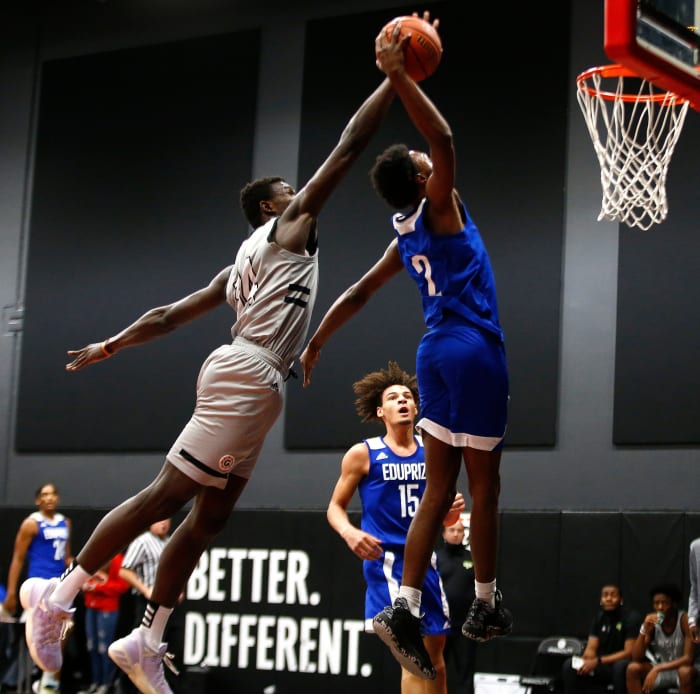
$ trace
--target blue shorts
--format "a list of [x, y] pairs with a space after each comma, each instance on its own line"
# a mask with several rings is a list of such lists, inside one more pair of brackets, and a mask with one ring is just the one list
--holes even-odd
[[[373, 633], [372, 619], [388, 605], [392, 605], [398, 594], [403, 568], [403, 554], [386, 551], [381, 559], [363, 562], [363, 571], [367, 587], [365, 601], [365, 632]], [[450, 630], [449, 608], [437, 567], [437, 556], [433, 553], [422, 590], [421, 613], [424, 614], [421, 625], [421, 632], [425, 636], [448, 634]]]
[[420, 397], [420, 419], [417, 425], [421, 430], [448, 444], [462, 448], [466, 446], [482, 450], [492, 450], [501, 444], [506, 428], [509, 391], [508, 375], [504, 345], [499, 339], [462, 320], [447, 320], [425, 333], [418, 347], [416, 368]]

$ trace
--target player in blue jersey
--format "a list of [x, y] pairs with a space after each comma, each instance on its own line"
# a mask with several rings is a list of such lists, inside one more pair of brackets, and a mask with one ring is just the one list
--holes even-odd
[[[366, 631], [374, 633], [372, 619], [377, 611], [396, 598], [401, 580], [406, 535], [425, 488], [425, 461], [422, 440], [413, 431], [418, 408], [418, 391], [416, 378], [403, 371], [396, 362], [389, 362], [388, 368], [367, 374], [353, 385], [357, 397], [355, 409], [364, 422], [380, 420], [385, 426], [385, 435], [366, 439], [352, 446], [343, 457], [340, 475], [328, 506], [327, 517], [330, 524], [359, 558], [363, 560], [363, 571], [367, 586], [365, 601], [365, 617]], [[401, 694], [446, 694], [447, 688], [443, 650], [450, 627], [448, 604], [433, 555], [423, 585], [423, 602], [422, 639], [436, 671], [436, 678], [428, 683], [402, 667]], [[357, 490], [360, 495], [362, 508], [361, 527], [353, 526], [346, 510]], [[450, 526], [464, 509], [464, 498], [459, 494], [444, 521]]]
[[512, 628], [512, 616], [501, 604], [501, 595], [496, 586], [496, 571], [501, 450], [506, 428], [509, 387], [503, 334], [499, 322], [494, 277], [489, 258], [479, 233], [455, 188], [455, 154], [451, 127], [422, 89], [405, 72], [403, 45], [398, 26], [389, 39], [381, 32], [376, 41], [377, 64], [390, 80], [410, 118], [429, 146], [429, 154], [412, 150], [403, 144], [391, 146], [378, 157], [370, 175], [376, 192], [396, 211], [392, 218], [395, 237], [381, 258], [363, 277], [344, 292], [329, 309], [301, 357], [305, 386], [310, 383], [310, 373], [326, 340], [367, 302], [377, 289], [405, 268], [420, 290], [427, 329], [417, 350], [417, 371], [422, 416], [417, 425], [423, 435], [426, 458], [426, 490], [407, 537], [402, 585], [397, 600], [375, 617], [375, 629], [403, 666], [424, 678], [436, 676], [419, 635], [421, 588], [443, 517], [452, 502], [462, 459], [466, 468], [471, 499], [471, 547], [475, 573], [475, 597], [462, 629], [465, 636], [481, 641], [508, 634]]
[[[58, 491], [54, 484], [48, 483], [38, 488], [35, 494], [35, 503], [38, 510], [30, 514], [21, 524], [15, 539], [13, 554], [8, 574], [7, 595], [3, 606], [7, 613], [12, 614], [16, 613], [19, 581], [26, 562], [27, 566], [27, 577], [37, 577], [47, 579], [59, 577], [72, 560], [70, 540], [71, 530], [71, 521], [58, 511], [59, 497]], [[40, 687], [40, 692], [59, 691], [60, 671], [50, 673], [43, 673]]]

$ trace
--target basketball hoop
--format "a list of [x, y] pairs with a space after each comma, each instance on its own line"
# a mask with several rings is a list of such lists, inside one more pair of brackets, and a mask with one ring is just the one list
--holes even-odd
[[673, 93], [662, 90], [625, 67], [616, 64], [591, 68], [577, 76], [577, 97], [587, 125], [601, 169], [602, 205], [598, 220], [618, 221], [645, 230], [665, 220], [667, 213], [666, 182], [668, 167], [688, 110], [689, 102]]

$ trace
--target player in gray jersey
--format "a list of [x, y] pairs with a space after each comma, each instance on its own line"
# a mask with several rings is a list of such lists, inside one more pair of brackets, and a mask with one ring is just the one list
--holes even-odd
[[33, 613], [32, 628], [26, 633], [31, 656], [43, 671], [57, 670], [61, 664], [61, 639], [73, 611], [72, 604], [83, 583], [150, 524], [173, 515], [194, 498], [193, 506], [170, 540], [161, 557], [156, 580], [141, 626], [109, 647], [110, 656], [143, 693], [171, 694], [162, 672], [166, 646], [162, 639], [167, 621], [201, 555], [227, 521], [254, 468], [267, 433], [281, 412], [286, 377], [306, 338], [318, 283], [317, 218], [327, 199], [379, 127], [395, 95], [389, 81], [385, 78], [348, 122], [332, 152], [298, 193], [281, 177], [262, 178], [245, 185], [240, 196], [242, 210], [255, 231], [240, 247], [234, 264], [221, 270], [205, 287], [169, 305], [154, 308], [109, 339], [67, 352], [73, 359], [66, 367], [70, 373], [111, 357], [119, 351], [158, 338], [228, 302], [237, 313], [232, 342], [214, 350], [201, 367], [197, 385], [197, 398], [194, 413], [167, 455], [165, 463], [152, 483], [108, 513], [100, 522], [68, 571], [53, 581], [34, 579], [24, 584], [20, 595], [23, 605]]

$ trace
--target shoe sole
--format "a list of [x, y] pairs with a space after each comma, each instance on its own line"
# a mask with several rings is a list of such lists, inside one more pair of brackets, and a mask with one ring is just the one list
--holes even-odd
[[383, 643], [387, 645], [395, 658], [403, 668], [415, 676], [427, 680], [432, 680], [436, 678], [436, 673], [434, 669], [430, 673], [426, 673], [416, 662], [407, 656], [401, 651], [392, 631], [382, 621], [374, 620], [373, 625], [375, 633]]
[[32, 605], [32, 589], [38, 582], [44, 579], [30, 578], [25, 581], [20, 588], [19, 595], [21, 605], [26, 612], [27, 618], [25, 628], [27, 646], [31, 657], [35, 664], [44, 672], [56, 672], [60, 670], [62, 666], [62, 655], [55, 667], [52, 667], [55, 663], [46, 664], [38, 656], [33, 640], [33, 615], [41, 596]]
[[108, 654], [110, 658], [129, 678], [139, 691], [145, 694], [159, 694], [151, 685], [144, 671], [139, 662], [133, 661], [125, 650], [112, 644], [108, 649]]
[[508, 635], [512, 632], [512, 627], [506, 630], [502, 629], [497, 629], [491, 628], [487, 629], [486, 635], [481, 634], [477, 634], [474, 632], [465, 631], [463, 627], [462, 634], [466, 637], [478, 642], [486, 642], [494, 638], [504, 637]]

